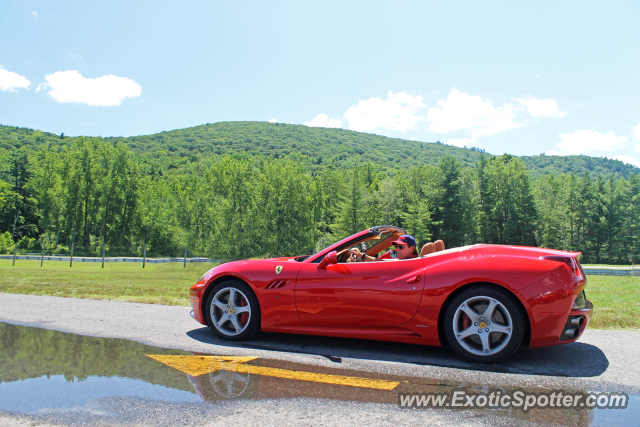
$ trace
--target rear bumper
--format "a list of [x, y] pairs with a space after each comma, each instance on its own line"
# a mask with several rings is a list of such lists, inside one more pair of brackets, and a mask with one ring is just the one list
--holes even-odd
[[588, 325], [592, 316], [593, 310], [593, 304], [587, 299], [585, 303], [585, 308], [571, 310], [568, 317], [560, 337], [560, 343], [562, 344], [575, 341], [580, 337]]
[[584, 309], [573, 309], [556, 321], [553, 327], [545, 328], [548, 333], [544, 333], [536, 337], [532, 336], [529, 348], [538, 348], [558, 345], [570, 343], [578, 340], [586, 329], [591, 319], [593, 312], [593, 305], [590, 300], [586, 300]]

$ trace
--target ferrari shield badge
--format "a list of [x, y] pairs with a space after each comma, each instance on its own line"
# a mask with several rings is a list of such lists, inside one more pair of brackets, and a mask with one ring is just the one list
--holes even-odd
[[275, 270], [276, 274], [280, 274], [282, 272], [283, 266], [276, 266]]

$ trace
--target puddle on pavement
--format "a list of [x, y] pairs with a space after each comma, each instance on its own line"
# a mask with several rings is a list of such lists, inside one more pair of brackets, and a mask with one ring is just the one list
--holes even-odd
[[[101, 399], [129, 397], [174, 403], [219, 402], [233, 400], [244, 402], [259, 399], [331, 399], [343, 401], [398, 404], [398, 393], [439, 393], [460, 390], [470, 394], [508, 393], [514, 391], [493, 385], [445, 382], [423, 378], [403, 377], [292, 363], [261, 358], [198, 354], [149, 346], [128, 340], [90, 337], [37, 328], [0, 324], [0, 409], [11, 413], [40, 416], [59, 411], [83, 411], [109, 417], [109, 409], [100, 404]], [[628, 409], [531, 409], [527, 412], [514, 408], [473, 409], [474, 414], [511, 418], [515, 423], [519, 420], [568, 426], [611, 425], [634, 425], [640, 412], [640, 396], [630, 395]]]

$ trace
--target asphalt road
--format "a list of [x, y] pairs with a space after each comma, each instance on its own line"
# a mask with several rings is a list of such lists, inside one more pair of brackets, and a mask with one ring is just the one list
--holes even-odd
[[[521, 349], [512, 359], [497, 365], [478, 365], [468, 363], [446, 349], [391, 343], [332, 338], [277, 334], [263, 334], [251, 342], [231, 343], [219, 340], [189, 316], [190, 308], [109, 301], [47, 297], [0, 293], [0, 322], [43, 328], [91, 336], [128, 339], [155, 346], [220, 355], [250, 356], [337, 369], [457, 382], [464, 382], [512, 387], [622, 391], [640, 395], [640, 366], [636, 363], [640, 349], [640, 332], [587, 330], [577, 343], [535, 350]], [[189, 418], [188, 424], [199, 425], [225, 424], [226, 417], [241, 416], [246, 425], [286, 424], [371, 425], [409, 425], [510, 425], [505, 419], [488, 417], [475, 419], [444, 412], [430, 411], [427, 418], [424, 411], [408, 411], [383, 405], [294, 399], [286, 401], [254, 401], [250, 407], [229, 403], [218, 407], [213, 416], [211, 405], [203, 410], [200, 418]], [[175, 409], [172, 419], [144, 417], [132, 424], [172, 425], [178, 422], [181, 409]], [[4, 416], [0, 413], [1, 425], [26, 425], [32, 420]]]

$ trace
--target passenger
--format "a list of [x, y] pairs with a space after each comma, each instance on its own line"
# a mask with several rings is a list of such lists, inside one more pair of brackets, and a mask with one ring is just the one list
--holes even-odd
[[[391, 243], [396, 246], [397, 255], [397, 259], [401, 260], [406, 259], [414, 258], [418, 257], [417, 244], [413, 236], [406, 234], [401, 236], [395, 241]], [[364, 254], [357, 248], [352, 248], [350, 251], [352, 258], [356, 261], [370, 262], [388, 259], [391, 259], [391, 249], [379, 257], [375, 257]]]

